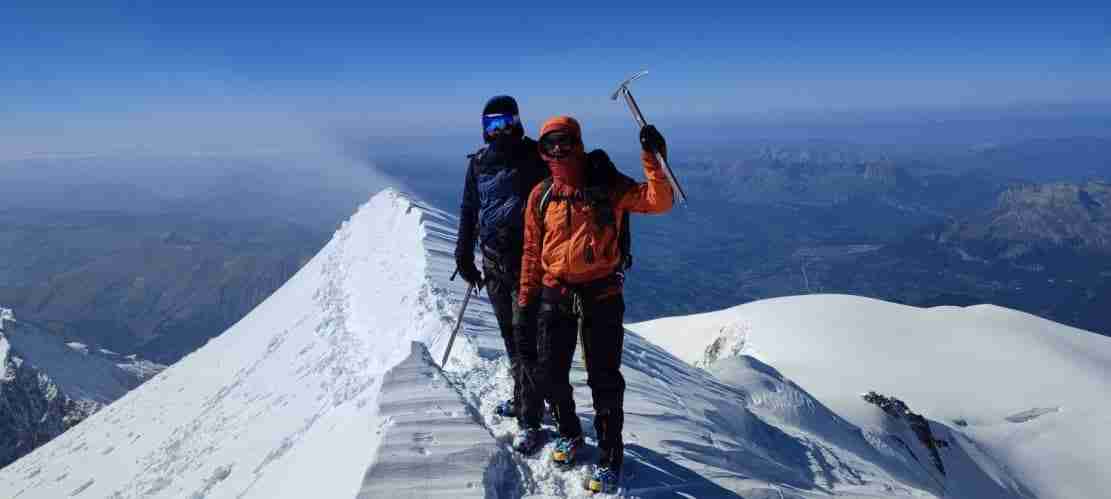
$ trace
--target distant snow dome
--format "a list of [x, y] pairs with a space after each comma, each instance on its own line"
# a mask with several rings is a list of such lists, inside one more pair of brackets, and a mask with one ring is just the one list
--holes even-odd
[[1002, 466], [1002, 474], [1040, 497], [1102, 497], [1111, 487], [1111, 475], [1104, 472], [1111, 459], [1111, 439], [1091, 437], [1111, 421], [1111, 338], [997, 306], [919, 308], [855, 296], [839, 295], [806, 295], [757, 301], [715, 312], [654, 320], [628, 325], [629, 329], [660, 345], [691, 364], [710, 365], [730, 356], [756, 359], [773, 367], [846, 419], [866, 430], [884, 426], [886, 421], [860, 395], [872, 391], [898, 398], [931, 421], [931, 427], [952, 433], [960, 446], [968, 446], [971, 457], [980, 455]]

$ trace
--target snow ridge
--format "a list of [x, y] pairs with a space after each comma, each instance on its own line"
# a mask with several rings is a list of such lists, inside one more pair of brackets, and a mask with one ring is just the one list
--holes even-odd
[[387, 190], [375, 196], [339, 229], [331, 241], [286, 284], [226, 332], [78, 426], [0, 471], [0, 497], [41, 498], [74, 497], [353, 497], [378, 445], [378, 397], [384, 372], [407, 356], [411, 340], [435, 343], [450, 322], [450, 312], [436, 309], [438, 299], [426, 273], [423, 222], [437, 219], [437, 212], [426, 212], [398, 192]]

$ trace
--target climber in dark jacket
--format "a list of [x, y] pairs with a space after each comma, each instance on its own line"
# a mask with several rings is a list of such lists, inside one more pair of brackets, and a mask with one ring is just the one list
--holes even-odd
[[[510, 361], [514, 385], [513, 397], [497, 406], [496, 413], [506, 417], [516, 417], [521, 426], [523, 438], [519, 438], [516, 447], [523, 452], [531, 452], [539, 443], [535, 437], [536, 432], [524, 431], [540, 429], [532, 417], [527, 424], [520, 409], [524, 390], [528, 389], [522, 378], [520, 343], [514, 333], [513, 320], [516, 305], [523, 243], [523, 213], [528, 196], [534, 187], [550, 175], [545, 161], [541, 159], [536, 142], [525, 136], [516, 101], [512, 97], [503, 95], [491, 98], [485, 105], [482, 118], [484, 147], [469, 156], [470, 160], [466, 175], [455, 256], [458, 270], [464, 280], [479, 287], [485, 286], [495, 313]], [[475, 264], [474, 251], [477, 246], [483, 257], [481, 273]], [[520, 334], [536, 334], [531, 327]], [[535, 340], [524, 343], [535, 348]]]

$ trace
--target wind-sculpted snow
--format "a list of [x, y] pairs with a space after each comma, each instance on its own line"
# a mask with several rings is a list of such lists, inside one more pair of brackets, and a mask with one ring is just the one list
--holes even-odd
[[[759, 301], [707, 314], [662, 319], [630, 325], [630, 329], [669, 349], [688, 362], [711, 366], [729, 359], [755, 359], [771, 365], [816, 396], [819, 401], [864, 430], [870, 438], [891, 434], [912, 445], [918, 439], [910, 429], [862, 400], [859, 395], [872, 390], [901, 399], [928, 419], [933, 435], [951, 444], [940, 452], [950, 486], [969, 482], [967, 471], [977, 468], [1010, 490], [1043, 498], [1103, 497], [1111, 487], [1111, 474], [1105, 473], [1111, 458], [1111, 439], [1101, 438], [1111, 419], [1111, 339], [1018, 312], [987, 305], [922, 309], [851, 296], [812, 295]], [[913, 449], [918, 460], [929, 462], [929, 449]]]
[[358, 499], [388, 497], [393, 499], [434, 497], [498, 497], [501, 492], [512, 493], [515, 478], [509, 457], [511, 450], [498, 444], [482, 424], [471, 406], [466, 403], [443, 375], [422, 343], [414, 342], [410, 356], [386, 375], [380, 402], [380, 414], [383, 418], [382, 442], [374, 463], [364, 476]]

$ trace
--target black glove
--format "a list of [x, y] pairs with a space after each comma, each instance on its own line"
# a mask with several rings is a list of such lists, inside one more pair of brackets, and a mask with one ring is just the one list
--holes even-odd
[[659, 152], [663, 155], [666, 151], [666, 143], [664, 138], [654, 125], [649, 124], [641, 128], [640, 135], [640, 142], [643, 150], [650, 152]]
[[476, 287], [481, 288], [483, 283], [483, 278], [482, 274], [475, 265], [473, 259], [469, 260], [460, 259], [457, 263], [458, 272], [464, 281], [475, 286]]

